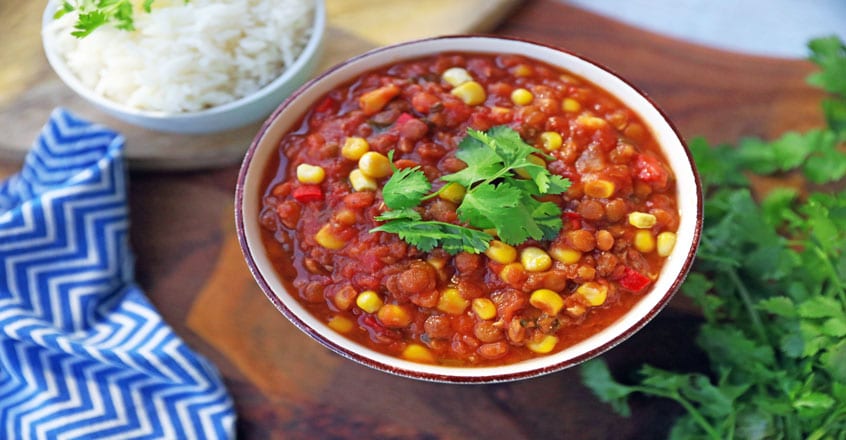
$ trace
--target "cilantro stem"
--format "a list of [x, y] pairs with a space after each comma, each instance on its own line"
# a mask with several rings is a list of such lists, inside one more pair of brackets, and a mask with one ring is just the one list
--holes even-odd
[[827, 275], [830, 281], [836, 290], [836, 293], [842, 304], [846, 305], [846, 289], [839, 277], [836, 270], [828, 256], [819, 246], [813, 246], [813, 251], [822, 261]]
[[769, 344], [769, 339], [764, 326], [754, 306], [751, 295], [746, 286], [740, 278], [737, 272], [734, 268], [726, 268], [725, 272], [737, 289], [738, 294], [748, 314], [754, 329], [761, 341], [761, 342]]
[[709, 438], [716, 440], [724, 440], [724, 438], [708, 420], [699, 412], [695, 406], [677, 391], [668, 392], [662, 389], [642, 386], [633, 386], [632, 389], [642, 393], [667, 398], [675, 401], [681, 405], [701, 428], [705, 431]]
[[720, 256], [720, 255], [708, 253], [704, 251], [700, 251], [696, 256], [697, 260], [708, 261], [725, 265], [731, 267], [735, 267], [740, 266], [735, 259]]

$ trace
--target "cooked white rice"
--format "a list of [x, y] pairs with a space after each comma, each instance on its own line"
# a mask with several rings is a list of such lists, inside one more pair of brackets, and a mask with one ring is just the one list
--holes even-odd
[[119, 30], [111, 26], [102, 26], [86, 37], [79, 39], [70, 35], [77, 17], [75, 13], [67, 14], [47, 27], [45, 38], [54, 37], [57, 50], [83, 84], [105, 98], [138, 109], [173, 113], [197, 111], [230, 102], [254, 92], [280, 75], [286, 67], [292, 64], [309, 39], [313, 22], [314, 4], [313, 0], [191, 0], [186, 3], [181, 0], [155, 0], [152, 13], [136, 11], [134, 18], [136, 30], [132, 32]]

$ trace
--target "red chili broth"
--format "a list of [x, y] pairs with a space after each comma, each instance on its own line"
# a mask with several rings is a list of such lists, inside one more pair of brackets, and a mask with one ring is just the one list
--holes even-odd
[[[446, 54], [398, 63], [375, 70], [326, 94], [284, 138], [278, 155], [268, 162], [262, 181], [262, 240], [271, 260], [290, 292], [299, 292], [297, 300], [316, 317], [325, 322], [338, 315], [356, 324], [345, 336], [375, 350], [401, 358], [409, 343], [427, 347], [437, 364], [467, 366], [508, 364], [543, 355], [526, 348], [527, 340], [512, 341], [506, 328], [500, 340], [510, 344], [507, 353], [494, 359], [479, 355], [482, 344], [468, 326], [471, 321], [475, 327], [482, 320], [469, 305], [461, 315], [452, 315], [393, 295], [385, 281], [410, 269], [410, 263], [432, 257], [406, 245], [406, 257], [397, 259], [397, 273], [380, 268], [378, 284], [371, 279], [375, 273], [356, 273], [354, 278], [320, 274], [326, 267], [309, 260], [331, 261], [333, 270], [347, 258], [327, 251], [314, 243], [313, 234], [328, 221], [335, 210], [344, 208], [344, 197], [354, 192], [345, 181], [356, 163], [338, 156], [345, 135], [360, 135], [368, 139], [372, 149], [384, 154], [396, 149], [395, 163], [404, 160], [423, 166], [427, 174], [447, 173], [445, 164], [468, 127], [484, 130], [502, 122], [517, 129], [528, 143], [537, 144], [541, 132], [558, 130], [566, 142], [603, 146], [606, 163], [612, 151], [625, 151], [621, 144], [633, 145], [639, 154], [656, 160], [666, 179], [658, 195], [638, 195], [646, 190], [640, 176], [655, 177], [641, 168], [628, 189], [625, 178], [595, 170], [591, 173], [622, 181], [614, 190], [631, 194], [602, 200], [604, 213], [612, 200], [623, 198], [630, 209], [664, 210], [663, 224], [649, 229], [652, 233], [673, 232], [679, 226], [673, 175], [649, 130], [631, 110], [589, 82], [554, 67], [518, 55]], [[618, 286], [624, 269], [614, 266], [608, 280], [607, 298], [603, 305], [591, 307], [576, 317], [562, 311], [553, 318], [561, 321], [556, 331], [543, 333], [558, 337], [552, 354], [598, 333], [630, 310], [653, 285], [634, 293]], [[416, 110], [413, 96], [441, 87], [444, 93], [433, 95], [448, 102], [444, 106], [460, 119], [464, 113], [449, 95], [450, 88], [438, 75], [453, 65], [463, 67], [487, 90], [485, 105], [512, 109], [513, 120], [502, 120], [469, 110], [470, 116], [459, 122]], [[575, 219], [580, 207], [587, 202], [575, 164], [584, 154], [577, 145], [574, 152], [553, 151], [557, 161], [549, 169], [573, 180], [574, 186], [561, 198], [564, 226], [561, 236], [553, 243], [531, 241], [516, 247], [539, 246], [547, 250], [556, 243], [566, 242], [562, 235], [577, 225], [595, 234], [600, 226], [617, 226], [621, 221]], [[345, 311], [338, 307], [334, 295], [351, 282], [356, 293], [374, 287], [386, 304], [396, 302], [415, 316], [406, 328], [384, 328], [374, 316], [353, 305]], [[300, 163], [324, 166], [327, 176], [320, 186], [326, 202], [304, 202], [293, 229], [284, 225], [279, 206], [288, 204], [298, 183], [295, 170]], [[369, 91], [396, 80], [383, 80], [384, 75], [410, 72], [416, 78], [400, 88], [423, 84], [423, 91], [402, 93], [374, 115], [362, 116], [357, 99], [362, 91]], [[561, 96], [577, 100], [595, 116], [604, 117], [613, 130], [590, 131], [575, 122], [578, 118], [563, 111]], [[427, 122], [428, 130], [424, 137], [413, 141], [410, 151], [399, 134], [393, 143], [385, 141], [403, 114]], [[510, 101], [510, 93], [499, 95], [495, 92], [508, 89], [505, 78], [527, 66], [532, 73], [527, 77], [514, 77], [512, 87], [524, 85], [535, 93], [532, 112]], [[482, 255], [483, 272], [469, 277], [485, 289], [511, 289], [496, 272], [503, 266]], [[426, 337], [426, 321], [430, 315], [447, 316], [455, 334], [446, 338]], [[575, 269], [553, 259], [553, 269], [569, 273], [565, 288], [558, 291], [565, 300], [575, 295], [579, 285], [589, 282], [582, 277], [570, 277]], [[380, 212], [382, 177], [372, 205], [354, 212], [359, 223]], [[664, 259], [652, 253], [622, 266], [648, 265], [650, 276], [659, 272]], [[354, 226], [349, 240], [373, 239], [367, 231], [378, 223], [367, 223]], [[453, 277], [435, 280], [439, 293], [446, 289], [457, 273], [455, 256], [448, 260]], [[404, 247], [397, 236], [381, 233], [380, 245]], [[523, 309], [531, 320], [541, 320], [528, 301], [531, 291], [520, 292], [527, 299]], [[451, 136], [444, 141], [432, 138], [432, 132], [441, 131], [439, 120]], [[631, 240], [632, 232], [623, 225], [617, 229], [625, 230], [614, 242]], [[595, 270], [597, 255], [607, 252], [596, 249], [581, 254], [593, 260]], [[308, 135], [323, 124], [323, 142]], [[318, 296], [307, 287], [318, 282], [324, 286]], [[569, 165], [560, 157], [579, 156]], [[627, 256], [634, 249], [630, 243], [622, 253]], [[440, 154], [439, 147], [447, 151], [434, 161], [428, 158]], [[385, 123], [383, 127], [371, 122], [374, 117]], [[557, 105], [544, 101], [546, 92]], [[496, 322], [508, 327], [498, 313]], [[374, 266], [369, 259], [358, 267]], [[410, 360], [428, 362], [417, 355]], [[434, 210], [427, 206], [424, 212], [430, 215]], [[538, 71], [548, 76], [538, 80]], [[479, 297], [490, 297], [492, 292], [485, 292]], [[533, 340], [540, 338], [533, 328]], [[337, 117], [349, 120], [330, 122]]]

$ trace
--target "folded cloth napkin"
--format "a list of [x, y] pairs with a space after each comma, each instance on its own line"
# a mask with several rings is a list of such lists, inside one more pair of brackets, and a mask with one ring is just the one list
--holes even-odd
[[0, 438], [12, 439], [149, 438], [178, 439], [232, 438], [236, 412], [217, 370], [205, 359], [193, 352], [169, 327], [133, 281], [133, 259], [128, 242], [128, 213], [123, 149], [124, 139], [116, 133], [78, 118], [63, 109], [55, 110], [30, 152], [20, 173], [0, 183]]

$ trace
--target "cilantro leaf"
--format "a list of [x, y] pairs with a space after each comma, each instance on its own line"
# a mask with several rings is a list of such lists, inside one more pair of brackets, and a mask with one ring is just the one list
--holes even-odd
[[[481, 229], [495, 228], [506, 219], [505, 223], [516, 223], [516, 221], [508, 222], [508, 217], [515, 214], [520, 215], [518, 211], [522, 207], [520, 198], [524, 195], [519, 189], [507, 183], [502, 183], [496, 187], [490, 183], [484, 183], [475, 187], [473, 191], [467, 193], [457, 211], [458, 217], [461, 221], [472, 224]], [[521, 240], [517, 241], [522, 243], [525, 239]]]
[[842, 138], [846, 138], [846, 54], [846, 46], [838, 37], [830, 37], [814, 39], [808, 45], [811, 51], [810, 59], [820, 67], [820, 71], [809, 76], [808, 83], [820, 87], [832, 95], [822, 101], [822, 105], [828, 126]]
[[808, 46], [811, 51], [810, 60], [820, 66], [820, 71], [810, 75], [807, 81], [811, 84], [821, 87], [830, 93], [842, 96], [846, 96], [846, 46], [838, 37], [833, 36], [815, 39], [809, 42]]
[[[562, 177], [553, 175], [544, 167], [533, 162], [529, 157], [542, 153], [523, 141], [517, 132], [506, 126], [496, 126], [485, 132], [470, 129], [458, 146], [456, 156], [467, 164], [463, 170], [440, 177], [443, 182], [459, 184], [466, 190], [456, 212], [459, 220], [468, 226], [450, 225], [446, 223], [424, 221], [408, 211], [438, 193], [426, 195], [431, 189], [431, 185], [418, 167], [401, 170], [396, 169], [383, 188], [382, 194], [386, 205], [390, 210], [376, 218], [387, 223], [373, 230], [395, 233], [407, 242], [425, 251], [440, 245], [449, 253], [464, 251], [480, 252], [486, 250], [491, 237], [479, 230], [495, 229], [502, 242], [517, 245], [529, 239], [550, 240], [556, 237], [562, 226], [560, 206], [552, 202], [536, 200], [536, 196], [562, 194], [569, 186], [570, 182]], [[528, 177], [519, 179], [518, 170]], [[393, 163], [393, 152], [388, 156]]]
[[406, 209], [393, 210], [389, 210], [384, 212], [378, 216], [375, 217], [376, 220], [381, 221], [403, 220], [416, 221], [422, 220], [420, 213], [410, 208], [404, 208]]
[[607, 364], [601, 359], [594, 359], [583, 364], [580, 370], [581, 376], [584, 384], [593, 391], [600, 400], [611, 405], [614, 411], [623, 416], [629, 416], [631, 411], [626, 398], [631, 394], [638, 390], [622, 384], [616, 381], [612, 376]]
[[493, 176], [497, 175], [503, 167], [503, 160], [495, 151], [482, 142], [471, 136], [467, 136], [459, 143], [456, 157], [460, 159], [467, 164], [467, 167], [457, 172], [441, 177], [441, 180], [448, 182], [454, 182], [459, 184], [468, 189], [478, 182], [486, 180], [486, 176]]
[[400, 238], [416, 247], [423, 252], [428, 252], [439, 246], [449, 253], [455, 254], [459, 252], [478, 253], [486, 249], [492, 237], [484, 232], [448, 223], [435, 221], [416, 221], [403, 219], [391, 221], [370, 230], [370, 232], [384, 232], [397, 234]]
[[[68, 13], [78, 11], [77, 20], [71, 35], [80, 38], [84, 38], [103, 25], [112, 24], [118, 29], [130, 31], [134, 30], [134, 2], [130, 0], [64, 0], [53, 16], [57, 20]], [[144, 0], [140, 7], [147, 13], [151, 13], [153, 0]]]
[[[421, 203], [423, 196], [431, 190], [431, 185], [422, 171], [419, 166], [411, 168], [395, 169], [392, 177], [388, 180], [383, 188], [383, 196], [385, 204], [391, 209], [402, 209], [415, 207]], [[391, 151], [388, 156], [392, 163], [393, 151]]]

